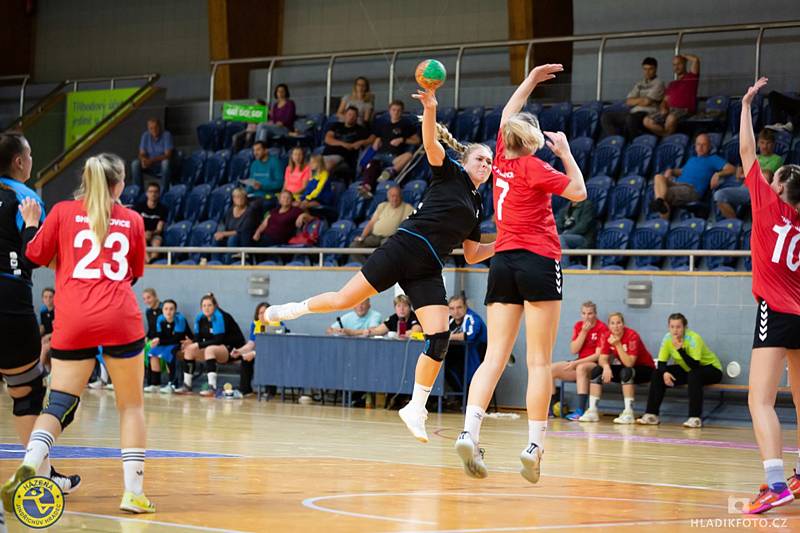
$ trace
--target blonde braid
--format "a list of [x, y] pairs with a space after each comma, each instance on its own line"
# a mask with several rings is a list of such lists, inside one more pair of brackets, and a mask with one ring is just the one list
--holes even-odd
[[[466, 152], [468, 147], [457, 140], [449, 131], [446, 126], [436, 122], [436, 127], [437, 139], [441, 141], [460, 155], [462, 155]], [[418, 116], [419, 120], [423, 120], [423, 116]]]

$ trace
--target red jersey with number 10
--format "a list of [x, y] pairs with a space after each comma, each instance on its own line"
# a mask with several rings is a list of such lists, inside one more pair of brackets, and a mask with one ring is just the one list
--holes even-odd
[[796, 210], [785, 202], [772, 190], [763, 177], [757, 159], [745, 177], [745, 184], [751, 195], [752, 214], [751, 247], [753, 276], [752, 290], [756, 299], [760, 298], [766, 301], [770, 308], [778, 312], [800, 315], [800, 233], [800, 216]]
[[142, 277], [144, 268], [145, 244], [143, 220], [139, 214], [118, 204], [113, 205], [107, 236], [101, 245], [90, 228], [82, 200], [72, 200], [56, 204], [35, 237], [28, 245], [25, 255], [35, 263], [46, 267], [55, 259], [56, 281], [55, 306], [57, 310], [51, 342], [53, 348], [60, 350], [74, 350], [105, 346], [125, 345], [144, 338], [143, 320], [131, 285], [132, 279]]
[[562, 193], [569, 183], [568, 177], [534, 155], [524, 156], [510, 159], [506, 159], [502, 132], [498, 132], [496, 152], [493, 164], [493, 194], [497, 233], [495, 252], [524, 249], [559, 261], [561, 255], [561, 249], [552, 208], [551, 195]]

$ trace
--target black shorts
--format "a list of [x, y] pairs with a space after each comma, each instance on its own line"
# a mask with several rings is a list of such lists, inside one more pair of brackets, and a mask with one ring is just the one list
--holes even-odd
[[754, 333], [753, 348], [778, 347], [793, 350], [800, 349], [800, 316], [791, 314], [777, 312], [771, 309], [766, 301], [760, 298], [757, 309]]
[[415, 310], [430, 305], [447, 305], [446, 292], [442, 275], [442, 264], [426, 242], [420, 238], [399, 230], [370, 255], [361, 272], [376, 291], [380, 293], [398, 283], [409, 298]]
[[[641, 365], [637, 365], [633, 367], [634, 373], [634, 384], [640, 384], [649, 383], [654, 370], [652, 367]], [[615, 365], [611, 365], [612, 375], [611, 383], [621, 383], [621, 372], [624, 366], [620, 364]]]
[[496, 253], [492, 259], [488, 279], [488, 285], [485, 301], [486, 305], [493, 303], [522, 304], [526, 302], [562, 300], [562, 274], [560, 262], [551, 258], [545, 257], [526, 250], [511, 250]]
[[0, 313], [0, 343], [2, 343], [2, 353], [0, 357], [0, 369], [13, 369], [26, 366], [39, 359], [41, 351], [41, 338], [39, 334], [39, 326], [34, 314], [12, 314]]
[[51, 347], [51, 356], [53, 359], [66, 360], [85, 360], [92, 359], [99, 355], [122, 359], [134, 357], [143, 352], [145, 345], [145, 339], [143, 338], [128, 344], [112, 346], [101, 346], [72, 350], [59, 350]]

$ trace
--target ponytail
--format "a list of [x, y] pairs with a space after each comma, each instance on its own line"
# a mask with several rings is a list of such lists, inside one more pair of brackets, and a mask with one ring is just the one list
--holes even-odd
[[[437, 139], [442, 142], [454, 151], [459, 154], [461, 162], [465, 163], [470, 153], [481, 146], [491, 151], [487, 145], [476, 143], [463, 144], [456, 139], [448, 129], [447, 127], [437, 122], [435, 123], [436, 129]], [[419, 116], [420, 121], [423, 119]]]
[[113, 154], [103, 153], [96, 156], [90, 157], [85, 163], [79, 197], [83, 198], [83, 202], [89, 221], [90, 228], [100, 243], [104, 241], [107, 235], [114, 200], [111, 196], [111, 189], [124, 180], [124, 164], [120, 158]]

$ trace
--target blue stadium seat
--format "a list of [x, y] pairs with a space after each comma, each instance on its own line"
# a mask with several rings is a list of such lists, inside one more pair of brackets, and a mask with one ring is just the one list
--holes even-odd
[[629, 219], [634, 220], [638, 217], [645, 184], [645, 180], [639, 176], [631, 175], [619, 179], [617, 183], [610, 192], [609, 211], [608, 216], [610, 220], [621, 219]]
[[600, 113], [596, 107], [591, 105], [584, 105], [572, 112], [571, 119], [570, 133], [572, 138], [587, 137], [594, 139], [597, 134], [599, 123], [599, 117]]
[[495, 140], [497, 137], [503, 109], [501, 105], [485, 113], [483, 121], [483, 133], [482, 137], [483, 141]]
[[208, 199], [211, 193], [211, 186], [204, 184], [197, 185], [190, 190], [184, 201], [184, 209], [183, 218], [192, 223], [205, 219], [205, 213]]
[[551, 197], [552, 210], [554, 215], [557, 215], [569, 202], [569, 200], [559, 195], [553, 194]]
[[198, 150], [193, 152], [190, 156], [184, 158], [181, 165], [181, 174], [180, 183], [181, 183], [190, 187], [196, 183], [203, 174], [207, 156], [207, 152], [203, 150]]
[[295, 255], [292, 260], [288, 262], [285, 266], [300, 267], [306, 267], [311, 265], [310, 258], [306, 255]]
[[523, 111], [532, 114], [538, 118], [541, 114], [543, 110], [543, 106], [537, 102], [529, 102], [523, 107]]
[[422, 199], [428, 185], [426, 181], [422, 180], [414, 180], [405, 184], [402, 191], [403, 200], [413, 206], [417, 206]]
[[673, 144], [678, 145], [684, 148], [684, 149], [688, 148], [689, 142], [689, 135], [682, 133], [676, 133], [667, 136], [663, 138], [660, 144]]
[[490, 179], [479, 187], [482, 200], [482, 215], [484, 220], [491, 219], [494, 213], [492, 180]]
[[179, 247], [186, 246], [192, 226], [192, 223], [188, 221], [182, 221], [169, 225], [164, 231], [164, 236], [163, 245], [167, 247]]
[[[192, 228], [187, 246], [208, 247], [215, 245], [214, 234], [217, 230], [218, 226], [218, 222], [213, 220], [208, 220], [197, 224]], [[192, 253], [189, 258], [198, 263], [202, 257], [208, 258], [208, 254]]]
[[584, 136], [582, 137], [576, 137], [570, 141], [570, 149], [576, 162], [584, 175], [588, 174], [591, 153], [594, 146], [594, 142], [592, 138]]
[[[742, 221], [738, 219], [724, 219], [711, 225], [705, 230], [702, 240], [702, 248], [705, 250], [735, 250], [739, 248], [739, 244], [742, 231]], [[735, 270], [735, 266], [737, 259], [734, 257], [706, 257], [706, 269], [714, 271], [730, 271]]]
[[490, 219], [482, 221], [480, 225], [480, 230], [481, 234], [495, 234], [497, 231], [496, 225], [494, 221]]
[[654, 150], [658, 143], [658, 139], [655, 135], [649, 134], [643, 134], [636, 137], [632, 140], [631, 144], [636, 145], [643, 144], [648, 146]]
[[562, 102], [543, 109], [538, 115], [540, 126], [543, 131], [560, 131], [568, 134], [568, 128], [572, 111], [570, 102]]
[[387, 200], [388, 189], [397, 184], [392, 180], [386, 180], [388, 181], [379, 182], [376, 186], [373, 196], [369, 204], [369, 206], [365, 215], [369, 220], [372, 216], [379, 204]]
[[[628, 248], [629, 241], [633, 226], [633, 222], [626, 219], [608, 221], [603, 228], [598, 234], [597, 241], [597, 248], [608, 250], [623, 250]], [[624, 264], [627, 258], [624, 256], [598, 256], [595, 263], [601, 269], [617, 269], [624, 268]]]
[[623, 176], [633, 174], [635, 175], [648, 176], [652, 161], [653, 149], [649, 146], [645, 144], [631, 144], [625, 148], [622, 160], [622, 168], [621, 173]]
[[607, 176], [594, 176], [586, 181], [587, 196], [594, 206], [597, 218], [600, 219], [604, 218], [606, 211], [608, 196], [614, 180]]
[[[327, 231], [321, 235], [319, 246], [326, 248], [347, 248], [352, 240], [351, 236], [355, 230], [355, 226], [351, 220], [340, 220], [333, 223]], [[338, 266], [344, 256], [337, 254], [326, 254], [323, 258], [323, 263], [327, 266]]]
[[208, 201], [208, 209], [207, 218], [210, 220], [214, 220], [220, 222], [223, 220], [225, 214], [232, 203], [231, 192], [237, 187], [237, 183], [230, 183], [217, 187], [212, 191]]
[[[705, 228], [705, 221], [698, 218], [691, 218], [673, 223], [667, 235], [666, 239], [665, 248], [673, 250], [696, 250], [700, 248], [702, 234]], [[687, 255], [683, 257], [671, 257], [667, 263], [667, 270], [688, 270], [689, 264], [689, 259]]]
[[199, 125], [196, 130], [197, 134], [198, 142], [202, 150], [206, 150], [210, 151], [214, 150], [218, 143], [218, 130], [217, 125], [214, 121], [205, 123]]
[[331, 205], [338, 214], [338, 211], [342, 195], [347, 187], [346, 183], [338, 180], [331, 180], [330, 183], [331, 193], [332, 191], [333, 200]]
[[182, 184], [178, 184], [172, 186], [161, 198], [161, 202], [167, 206], [169, 210], [167, 221], [168, 223], [172, 223], [179, 219], [182, 215], [184, 202], [187, 192], [187, 186]]
[[224, 156], [219, 153], [208, 154], [202, 177], [200, 182], [208, 185], [213, 189], [222, 183], [227, 169], [227, 162]]
[[250, 165], [253, 159], [252, 152], [249, 148], [241, 151], [231, 159], [228, 176], [228, 181], [232, 183], [236, 183], [249, 177]]
[[462, 142], [471, 143], [477, 141], [479, 136], [484, 112], [483, 108], [477, 106], [464, 109], [457, 114], [452, 132], [455, 137]]
[[592, 153], [591, 170], [590, 175], [593, 176], [603, 175], [612, 177], [617, 175], [621, 158], [621, 147], [617, 145], [610, 144], [599, 147], [596, 147]]
[[800, 139], [796, 139], [795, 142], [786, 162], [793, 164], [800, 164]]
[[[741, 99], [731, 100], [729, 104], [727, 118], [727, 132], [738, 136], [740, 123], [741, 105]], [[762, 95], [758, 94], [754, 99], [751, 108], [752, 123], [755, 131], [759, 131], [761, 126], [760, 117], [760, 111], [762, 104]]]
[[723, 117], [726, 116], [730, 101], [730, 97], [723, 95], [716, 96], [712, 96], [707, 98], [705, 106], [705, 112], [708, 114], [718, 114]]
[[359, 187], [359, 183], [357, 182], [352, 184], [345, 190], [340, 199], [339, 206], [339, 219], [346, 219], [356, 222], [360, 222], [364, 218], [367, 208], [369, 205], [368, 201], [361, 197], [358, 192]]
[[546, 162], [552, 166], [556, 165], [557, 158], [553, 152], [545, 145], [540, 148], [534, 155], [540, 159]]
[[246, 129], [247, 124], [244, 122], [240, 122], [230, 121], [225, 123], [225, 127], [224, 127], [222, 143], [221, 147], [224, 149], [230, 149], [232, 145], [232, 139], [234, 135]]
[[662, 144], [655, 149], [653, 169], [654, 174], [662, 173], [667, 169], [681, 167], [685, 156], [686, 148], [677, 144]]
[[602, 110], [604, 112], [626, 112], [629, 110], [629, 106], [627, 105], [625, 100], [617, 100], [611, 102], [603, 107]]
[[127, 207], [129, 207], [136, 203], [141, 192], [141, 187], [135, 184], [131, 184], [126, 186], [120, 196], [120, 202]]
[[[747, 228], [747, 229], [743, 231], [742, 240], [742, 250], [751, 250], [750, 244], [751, 236], [751, 228]], [[744, 268], [748, 271], [752, 271], [752, 256], [744, 257]]]
[[618, 145], [621, 149], [625, 147], [626, 142], [624, 137], [620, 135], [611, 135], [604, 138], [597, 142], [596, 146], [598, 147], [602, 146], [611, 145]]
[[774, 152], [782, 157], [783, 157], [785, 161], [790, 152], [790, 148], [792, 143], [792, 134], [788, 132], [784, 131], [774, 131], [775, 141]]
[[739, 139], [738, 135], [734, 135], [722, 146], [720, 155], [730, 163], [735, 166], [739, 166], [741, 162], [739, 150]]
[[[646, 250], [663, 249], [670, 222], [660, 219], [641, 221], [633, 231], [630, 238], [630, 249]], [[664, 258], [656, 256], [636, 256], [633, 260], [633, 267], [636, 269], [647, 269], [658, 270]]]
[[450, 130], [453, 131], [453, 129], [457, 113], [456, 109], [452, 107], [439, 107], [437, 110], [437, 121], [445, 126]]
[[196, 266], [198, 263], [198, 261], [194, 259], [190, 258], [189, 259], [185, 259], [177, 263], [178, 265], [187, 266]]

